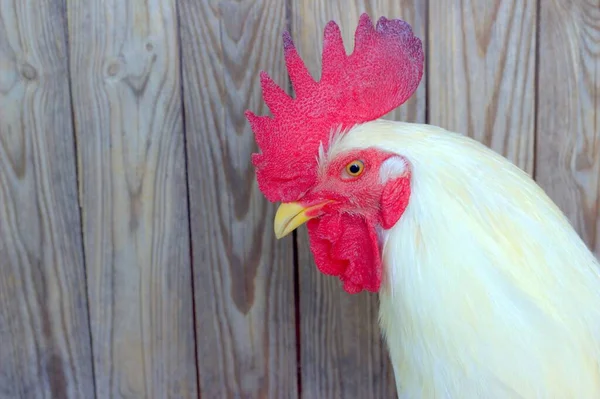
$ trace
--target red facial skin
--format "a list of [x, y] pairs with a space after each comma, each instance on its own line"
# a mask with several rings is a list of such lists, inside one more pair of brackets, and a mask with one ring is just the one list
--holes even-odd
[[[380, 290], [382, 272], [381, 257], [376, 228], [390, 229], [400, 218], [407, 207], [410, 195], [410, 173], [408, 169], [402, 176], [392, 178], [382, 184], [380, 180], [380, 167], [385, 160], [396, 155], [372, 148], [344, 154], [326, 165], [313, 189], [303, 196], [299, 203], [305, 206], [311, 206], [328, 201], [332, 201], [312, 211], [314, 218], [307, 223], [311, 248], [317, 267], [325, 274], [337, 276], [343, 281], [345, 291], [352, 294], [366, 290], [374, 293]], [[346, 172], [346, 166], [356, 160], [362, 161], [365, 167], [359, 176], [353, 177]]]

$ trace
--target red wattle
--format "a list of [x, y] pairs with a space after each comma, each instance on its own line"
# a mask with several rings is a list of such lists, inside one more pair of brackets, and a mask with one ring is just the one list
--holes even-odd
[[358, 293], [364, 290], [377, 293], [381, 285], [382, 267], [376, 231], [374, 225], [365, 218], [345, 213], [335, 213], [310, 220], [307, 225], [309, 233], [310, 247], [314, 257], [317, 268], [326, 275], [338, 276], [344, 283], [344, 290], [350, 294]]

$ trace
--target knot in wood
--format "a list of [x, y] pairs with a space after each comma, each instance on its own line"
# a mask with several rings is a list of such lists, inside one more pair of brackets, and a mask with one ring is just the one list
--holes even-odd
[[32, 65], [28, 63], [24, 63], [21, 67], [21, 74], [25, 79], [30, 80], [34, 80], [38, 77], [37, 71]]
[[116, 76], [119, 72], [121, 68], [121, 65], [119, 61], [114, 61], [110, 63], [109, 64], [107, 70], [107, 74], [112, 77]]

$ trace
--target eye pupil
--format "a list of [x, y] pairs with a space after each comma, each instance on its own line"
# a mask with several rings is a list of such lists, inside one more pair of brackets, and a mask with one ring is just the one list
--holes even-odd
[[352, 164], [349, 169], [350, 172], [354, 174], [359, 173], [360, 171], [360, 166], [357, 164]]

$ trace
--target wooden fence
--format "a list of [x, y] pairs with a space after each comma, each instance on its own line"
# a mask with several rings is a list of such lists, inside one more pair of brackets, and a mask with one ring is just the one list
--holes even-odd
[[427, 71], [415, 96], [389, 118], [432, 123], [476, 138], [512, 159], [537, 179], [573, 222], [589, 246], [600, 252], [600, 0], [581, 0], [221, 0], [0, 0], [0, 317], [0, 398], [193, 398], [295, 398], [389, 398], [395, 393], [392, 371], [377, 326], [377, 296], [366, 294], [347, 296], [336, 279], [318, 274], [310, 256], [305, 228], [292, 238], [276, 241], [272, 229], [274, 206], [266, 202], [257, 188], [249, 158], [256, 146], [242, 111], [248, 108], [264, 113], [258, 78], [259, 69], [266, 69], [282, 86], [287, 84], [280, 35], [289, 28], [312, 73], [318, 78], [323, 27], [332, 18], [340, 24], [349, 50], [360, 13], [406, 19], [423, 40], [427, 55]]

